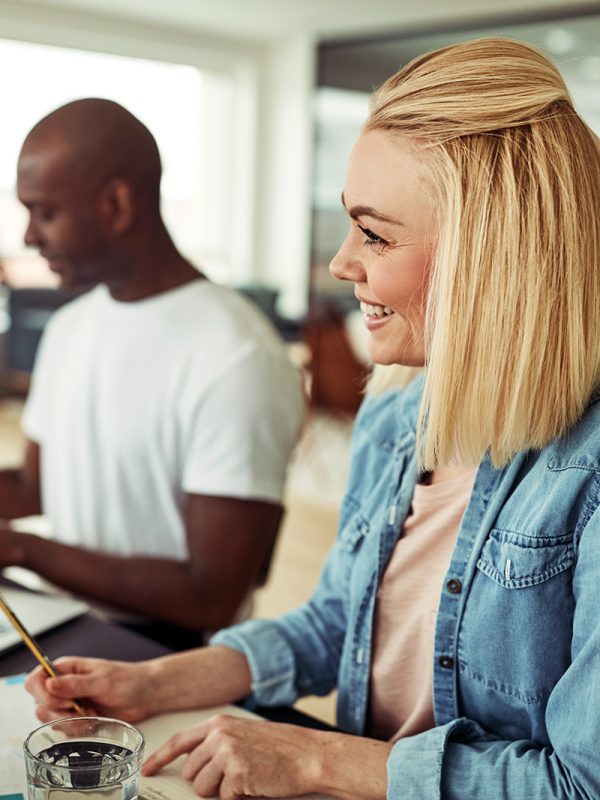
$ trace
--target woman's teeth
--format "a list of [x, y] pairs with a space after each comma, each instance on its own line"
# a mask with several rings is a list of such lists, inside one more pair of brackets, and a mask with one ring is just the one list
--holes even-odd
[[364, 316], [375, 316], [380, 317], [390, 315], [394, 313], [393, 310], [388, 307], [379, 305], [371, 305], [364, 302], [360, 302], [360, 308]]

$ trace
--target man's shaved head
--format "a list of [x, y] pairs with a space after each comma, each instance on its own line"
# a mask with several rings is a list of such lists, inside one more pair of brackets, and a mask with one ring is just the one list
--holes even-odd
[[126, 279], [136, 258], [142, 259], [142, 251], [156, 251], [156, 241], [164, 229], [160, 214], [160, 187], [161, 165], [157, 145], [150, 131], [127, 110], [115, 102], [101, 99], [84, 99], [72, 102], [57, 109], [38, 122], [28, 135], [22, 147], [18, 162], [17, 187], [19, 198], [29, 212], [29, 224], [25, 234], [26, 243], [37, 248], [47, 260], [51, 269], [61, 276], [62, 286], [73, 288]]
[[120, 177], [129, 180], [139, 201], [158, 204], [161, 172], [160, 156], [155, 139], [145, 125], [118, 103], [104, 99], [89, 98], [74, 101], [58, 108], [39, 121], [29, 133], [22, 147], [21, 156], [44, 149], [60, 153], [63, 164], [65, 178], [79, 180], [98, 187], [113, 177]]
[[50, 270], [58, 275], [63, 289], [79, 289], [105, 283], [115, 300], [141, 299], [198, 277], [198, 272], [176, 249], [160, 214], [161, 163], [156, 141], [148, 129], [126, 109], [113, 101], [89, 98], [68, 103], [44, 117], [29, 133], [20, 152], [17, 173], [17, 194], [30, 216], [23, 240], [28, 246], [35, 247], [48, 263]]

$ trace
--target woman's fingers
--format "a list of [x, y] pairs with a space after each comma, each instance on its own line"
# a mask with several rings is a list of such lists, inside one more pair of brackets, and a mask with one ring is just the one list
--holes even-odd
[[142, 769], [142, 773], [147, 776], [153, 775], [165, 766], [173, 761], [182, 754], [188, 753], [204, 740], [205, 736], [205, 722], [201, 724], [182, 732], [178, 733], [173, 736], [161, 747], [146, 760]]
[[46, 682], [46, 690], [56, 698], [65, 698], [92, 697], [98, 694], [99, 686], [101, 682], [100, 677], [93, 675], [64, 675], [54, 678], [48, 678]]
[[195, 774], [188, 778], [191, 782], [196, 793], [201, 797], [215, 797], [220, 795], [223, 788], [224, 780], [224, 771], [214, 758], [207, 762], [203, 758], [203, 765]]
[[[211, 763], [212, 755], [206, 743], [206, 738], [195, 747], [189, 751], [181, 771], [183, 778], [193, 783], [198, 774], [203, 770]], [[213, 796], [211, 794], [204, 796]]]
[[90, 715], [101, 714], [107, 716], [115, 716], [135, 722], [146, 716], [143, 705], [139, 701], [139, 696], [143, 694], [138, 665], [98, 659], [67, 657], [55, 661], [55, 667], [59, 674], [55, 677], [48, 677], [40, 666], [27, 677], [25, 684], [26, 688], [34, 697], [38, 706], [37, 714], [40, 719], [52, 719], [62, 715], [76, 713], [72, 704], [75, 699]]

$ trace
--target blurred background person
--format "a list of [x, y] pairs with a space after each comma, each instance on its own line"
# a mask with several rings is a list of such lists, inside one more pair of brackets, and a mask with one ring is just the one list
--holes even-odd
[[277, 335], [253, 304], [234, 291], [209, 282], [175, 247], [161, 219], [159, 204], [161, 165], [157, 146], [148, 129], [123, 107], [108, 100], [89, 99], [71, 102], [42, 119], [27, 136], [19, 157], [18, 194], [30, 217], [24, 241], [39, 250], [66, 290], [91, 290], [60, 309], [45, 329], [24, 414], [24, 427], [28, 440], [23, 468], [0, 473], [0, 516], [9, 519], [43, 512], [51, 522], [51, 540], [5, 528], [0, 535], [0, 564], [21, 566], [68, 590], [155, 621], [139, 623], [143, 631], [176, 646], [199, 639], [198, 632], [215, 630], [232, 621], [265, 575], [282, 515], [282, 497], [286, 466], [299, 431], [304, 406], [300, 380]]

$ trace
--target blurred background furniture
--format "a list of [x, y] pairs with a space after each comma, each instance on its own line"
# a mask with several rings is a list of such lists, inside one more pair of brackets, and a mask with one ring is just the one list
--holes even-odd
[[7, 308], [9, 323], [5, 336], [5, 365], [7, 370], [22, 373], [31, 373], [33, 366], [36, 352], [44, 327], [56, 309], [66, 303], [74, 295], [68, 295], [58, 289], [48, 288], [7, 288]]
[[321, 302], [313, 307], [302, 323], [301, 336], [308, 346], [310, 355], [307, 367], [310, 381], [310, 402], [312, 407], [334, 413], [346, 413], [352, 415], [357, 411], [362, 399], [368, 371], [367, 364], [358, 357], [352, 346], [347, 323], [347, 315], [335, 303]]

